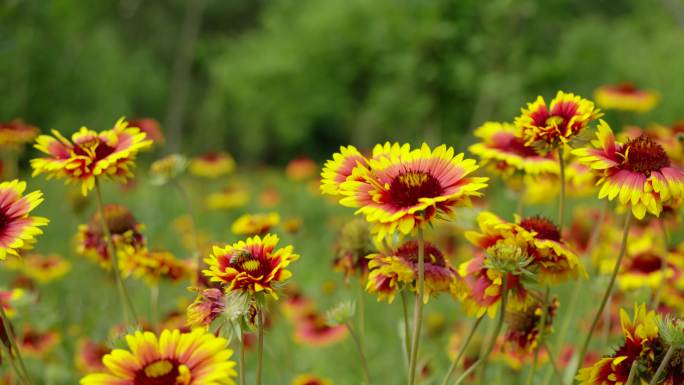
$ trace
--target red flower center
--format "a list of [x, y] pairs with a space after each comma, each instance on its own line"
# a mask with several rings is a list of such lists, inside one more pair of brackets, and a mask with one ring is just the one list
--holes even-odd
[[74, 151], [78, 156], [94, 157], [95, 160], [100, 160], [105, 158], [115, 152], [115, 148], [108, 145], [99, 138], [98, 137], [94, 137], [88, 139], [81, 142], [75, 143], [77, 144], [74, 149]]
[[146, 365], [144, 369], [137, 372], [134, 379], [134, 385], [175, 385], [179, 374], [178, 363], [170, 360], [160, 360]]
[[621, 93], [631, 94], [633, 93], [637, 93], [638, 89], [635, 87], [633, 83], [629, 82], [623, 82], [614, 87], [615, 90]]
[[624, 164], [629, 170], [649, 176], [652, 171], [656, 171], [670, 166], [670, 160], [662, 146], [657, 143], [652, 139], [643, 134], [638, 137], [630, 140], [624, 144], [620, 152], [625, 156]]
[[435, 197], [441, 194], [443, 189], [438, 180], [432, 175], [426, 172], [418, 171], [407, 171], [400, 174], [393, 179], [390, 185], [389, 193], [393, 203], [400, 207], [411, 207], [418, 203], [420, 198], [430, 198]]
[[11, 221], [11, 218], [6, 214], [5, 209], [0, 209], [0, 234], [2, 234]]
[[521, 220], [520, 225], [523, 228], [528, 231], [533, 231], [537, 233], [537, 238], [542, 239], [546, 239], [556, 241], [560, 241], [561, 237], [560, 231], [556, 225], [548, 219], [541, 216], [535, 216], [531, 217], [528, 217]]
[[637, 255], [630, 261], [628, 271], [636, 271], [642, 273], [647, 274], [659, 271], [661, 269], [663, 261], [659, 256], [649, 253]]
[[[109, 229], [112, 234], [123, 234], [130, 230], [134, 230], [137, 224], [136, 220], [132, 214], [125, 206], [114, 204], [104, 205], [105, 220]], [[102, 232], [101, 226], [101, 222], [99, 213], [96, 213], [91, 220], [90, 227], [93, 231], [98, 234]]]
[[[412, 240], [405, 243], [398, 248], [395, 253], [399, 257], [414, 263], [418, 263], [419, 246], [417, 241]], [[445, 259], [442, 252], [430, 242], [425, 242], [424, 246], [425, 250], [425, 263], [444, 267], [446, 266]]]
[[533, 157], [539, 155], [535, 149], [529, 146], [526, 146], [523, 139], [516, 137], [512, 137], [510, 140], [506, 149], [511, 152], [522, 157]]

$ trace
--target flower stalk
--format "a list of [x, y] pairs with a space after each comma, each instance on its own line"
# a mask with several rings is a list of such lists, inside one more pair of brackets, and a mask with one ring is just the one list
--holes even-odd
[[476, 331], [484, 318], [484, 315], [478, 318], [473, 325], [466, 339], [457, 354], [456, 358], [452, 361], [448, 370], [442, 382], [442, 385], [447, 385], [457, 366], [461, 359], [465, 353]]
[[424, 259], [425, 249], [425, 244], [423, 230], [420, 226], [417, 230], [418, 252], [418, 275], [417, 290], [414, 308], [413, 330], [412, 334], [411, 347], [409, 358], [409, 372], [408, 385], [414, 385], [416, 370], [420, 337], [421, 331], [423, 312], [424, 279], [425, 271], [425, 263]]
[[345, 321], [344, 324], [353, 340], [360, 358], [363, 373], [364, 381], [366, 385], [371, 385], [370, 373], [366, 356], [364, 352], [363, 342], [358, 334], [354, 330], [354, 329], [349, 321]]
[[3, 306], [0, 306], [0, 317], [2, 321], [2, 325], [6, 333], [6, 336], [9, 342], [9, 347], [7, 347], [9, 359], [10, 362], [18, 376], [25, 385], [31, 385], [32, 383], [16, 341], [16, 337], [13, 331], [11, 324]]

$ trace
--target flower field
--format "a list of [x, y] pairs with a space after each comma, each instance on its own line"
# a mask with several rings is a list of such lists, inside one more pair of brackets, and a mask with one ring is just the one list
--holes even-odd
[[43, 131], [20, 120], [0, 125], [4, 180], [0, 185], [1, 342], [2, 384], [165, 385], [286, 384], [580, 384], [584, 385], [683, 384], [684, 324], [680, 318], [684, 309], [684, 257], [679, 214], [684, 196], [682, 125], [614, 128], [609, 122], [629, 119], [630, 113], [650, 110], [658, 101], [658, 93], [621, 84], [597, 89], [592, 100], [560, 90], [553, 98], [537, 97], [507, 122], [488, 121], [474, 130], [465, 147], [387, 142], [366, 149], [344, 144], [320, 164], [307, 157], [294, 158], [284, 167], [239, 165], [228, 152], [208, 152], [193, 156], [165, 152], [163, 130], [154, 119], [118, 120], [108, 129], [81, 128], [70, 135], [57, 130]]

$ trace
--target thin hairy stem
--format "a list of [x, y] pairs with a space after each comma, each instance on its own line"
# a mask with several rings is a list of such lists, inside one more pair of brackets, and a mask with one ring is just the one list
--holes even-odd
[[263, 355], [264, 333], [264, 317], [263, 310], [261, 305], [257, 305], [257, 359], [256, 378], [255, 385], [261, 385], [262, 372], [263, 368]]
[[410, 343], [411, 339], [409, 325], [408, 307], [406, 295], [406, 288], [401, 288], [400, 292], [403, 314], [403, 330], [404, 334], [402, 340], [404, 353], [407, 365], [409, 364], [410, 358]]
[[532, 385], [535, 373], [538, 365], [539, 353], [541, 348], [545, 343], [545, 334], [546, 328], [549, 299], [550, 293], [550, 288], [546, 285], [544, 300], [542, 306], [542, 315], [541, 313], [538, 329], [539, 327], [539, 340], [537, 345], [534, 351], [534, 355], [532, 365], [529, 372], [527, 381], [527, 385]]
[[424, 258], [425, 248], [423, 231], [421, 227], [418, 227], [418, 275], [417, 290], [414, 308], [414, 312], [413, 329], [409, 363], [409, 374], [408, 385], [414, 385], [418, 355], [423, 313], [424, 280], [425, 268]]
[[649, 385], [655, 385], [663, 372], [667, 366], [672, 356], [676, 349], [675, 349], [674, 345], [670, 345], [663, 359], [657, 369], [656, 372], [652, 378], [649, 383]]
[[455, 359], [451, 363], [449, 368], [442, 382], [442, 385], [447, 385], [450, 379], [458, 365], [458, 364], [465, 353], [476, 331], [484, 318], [484, 315], [477, 318], [459, 351]]
[[351, 324], [347, 321], [345, 325], [347, 329], [355, 344], [361, 363], [363, 374], [364, 380], [366, 385], [371, 385], [370, 373], [366, 356], [364, 352], [363, 343], [360, 337], [354, 330]]

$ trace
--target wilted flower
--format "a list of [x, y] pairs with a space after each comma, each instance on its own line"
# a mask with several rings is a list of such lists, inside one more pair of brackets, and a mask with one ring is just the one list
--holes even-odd
[[234, 234], [239, 235], [253, 236], [254, 235], [262, 235], [269, 232], [274, 227], [280, 223], [280, 215], [274, 211], [269, 213], [245, 214], [236, 219], [231, 226], [231, 230]]
[[125, 385], [156, 384], [193, 385], [234, 385], [235, 363], [231, 360], [232, 350], [228, 349], [228, 340], [218, 337], [201, 329], [197, 329], [189, 333], [182, 333], [178, 330], [165, 329], [158, 338], [154, 333], [137, 331], [125, 337], [130, 350], [116, 349], [104, 356], [103, 361], [108, 370], [100, 373], [89, 374], [81, 380], [81, 385]]
[[198, 295], [194, 301], [187, 309], [187, 322], [190, 327], [207, 327], [224, 312], [226, 305], [223, 291], [215, 288], [210, 288], [208, 289], [198, 290]]
[[95, 177], [106, 177], [122, 183], [133, 177], [131, 169], [135, 166], [134, 162], [138, 152], [150, 146], [153, 142], [146, 139], [146, 134], [141, 132], [138, 128], [129, 126], [125, 119], [120, 118], [112, 129], [98, 132], [83, 127], [76, 133], [72, 135], [71, 141], [64, 137], [56, 130], [51, 131], [54, 136], [42, 135], [37, 138], [35, 148], [48, 155], [47, 157], [32, 159], [31, 164], [34, 170], [33, 175], [47, 174], [48, 178], [65, 178], [67, 183], [74, 182], [81, 183], [82, 194], [86, 195], [95, 186]]
[[642, 112], [650, 111], [658, 102], [660, 98], [659, 94], [655, 91], [639, 89], [633, 84], [629, 82], [625, 82], [614, 85], [605, 85], [598, 88], [594, 91], [594, 98], [599, 106], [607, 110], [611, 109], [620, 110]]
[[534, 146], [543, 151], [547, 151], [567, 143], [573, 138], [580, 134], [590, 123], [603, 115], [595, 106], [593, 102], [571, 93], [566, 93], [562, 91], [558, 91], [557, 95], [550, 103], [549, 107], [540, 95], [533, 103], [528, 103], [527, 108], [522, 108], [522, 114], [515, 119], [515, 125], [519, 131], [519, 135], [523, 138], [525, 145]]
[[572, 151], [582, 163], [587, 164], [599, 174], [601, 178], [598, 183], [602, 185], [599, 194], [599, 198], [618, 199], [621, 204], [629, 207], [636, 218], [641, 219], [645, 217], [646, 212], [659, 216], [663, 209], [663, 205], [673, 200], [682, 199], [684, 195], [684, 172], [678, 168], [672, 166], [670, 160], [662, 147], [650, 138], [644, 135], [631, 139], [623, 144], [617, 142], [610, 127], [602, 120], [597, 130], [597, 139], [592, 142], [593, 148], [582, 148]]
[[[511, 352], [522, 356], [534, 354], [539, 344], [540, 337], [544, 334], [550, 332], [551, 328], [559, 303], [556, 298], [552, 299], [550, 303], [545, 306], [544, 300], [539, 293], [533, 293], [528, 296], [528, 301], [523, 307], [517, 308], [510, 308], [506, 311], [505, 320], [507, 325], [507, 329], [502, 339], [502, 348], [504, 352]], [[546, 312], [544, 326], [540, 325], [544, 310]]]
[[26, 188], [26, 182], [17, 180], [0, 183], [0, 260], [4, 260], [8, 254], [13, 255], [18, 255], [18, 252], [23, 249], [30, 249], [35, 242], [35, 237], [43, 232], [39, 227], [47, 225], [49, 221], [48, 218], [29, 216], [29, 213], [43, 201], [42, 192], [36, 191], [23, 195]]
[[288, 246], [275, 250], [279, 239], [276, 235], [268, 234], [263, 237], [256, 236], [224, 247], [214, 246], [212, 254], [204, 260], [210, 268], [202, 272], [213, 282], [217, 282], [224, 286], [226, 291], [243, 291], [251, 293], [263, 292], [277, 298], [274, 285], [289, 278], [293, 274], [285, 268], [293, 261], [299, 258], [298, 254], [294, 254], [292, 246]]
[[344, 224], [336, 241], [335, 252], [335, 258], [333, 262], [333, 270], [343, 272], [345, 281], [348, 282], [350, 276], [357, 275], [362, 281], [366, 278], [368, 271], [368, 266], [369, 260], [365, 257], [377, 251], [370, 232], [369, 224], [364, 219], [356, 218]]
[[235, 170], [235, 162], [232, 156], [225, 152], [209, 152], [202, 155], [195, 157], [190, 160], [189, 169], [190, 173], [196, 176], [213, 179], [229, 174]]
[[[401, 234], [409, 234], [417, 227], [429, 222], [437, 216], [446, 216], [453, 212], [454, 207], [471, 203], [469, 198], [480, 196], [480, 190], [486, 187], [488, 178], [466, 176], [478, 169], [477, 161], [470, 159], [465, 159], [463, 154], [455, 155], [453, 148], [442, 145], [433, 150], [425, 143], [421, 148], [411, 150], [410, 145], [388, 144], [378, 145], [374, 148], [372, 158], [363, 162], [356, 160], [356, 166], [352, 170], [351, 175], [347, 175], [349, 170], [338, 165], [348, 163], [340, 154], [333, 155], [333, 163], [328, 164], [323, 172], [322, 192], [339, 195], [341, 205], [357, 208], [356, 214], [363, 214], [372, 225], [378, 239], [382, 239], [398, 230]], [[356, 159], [356, 155], [347, 154]]]

